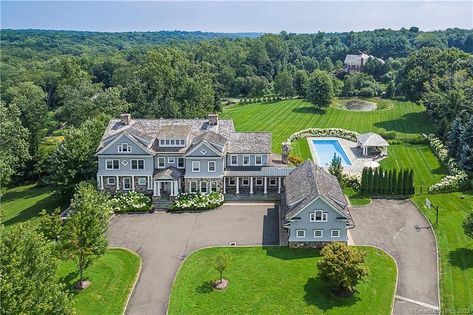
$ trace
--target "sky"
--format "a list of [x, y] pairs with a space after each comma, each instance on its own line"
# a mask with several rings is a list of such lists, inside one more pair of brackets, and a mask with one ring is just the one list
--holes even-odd
[[378, 28], [398, 29], [406, 27], [416, 26], [425, 31], [443, 29], [455, 27], [473, 29], [473, 1], [348, 1], [319, 1], [315, 2], [301, 1], [140, 1], [1, 1], [1, 28], [104, 31], [108, 32], [176, 30], [224, 32], [259, 32], [276, 33], [283, 30], [296, 33], [333, 32], [370, 30]]

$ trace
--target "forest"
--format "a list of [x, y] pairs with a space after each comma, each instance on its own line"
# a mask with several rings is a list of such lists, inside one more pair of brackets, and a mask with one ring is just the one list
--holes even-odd
[[[425, 106], [431, 119], [438, 124], [438, 135], [445, 139], [450, 138], [467, 128], [473, 109], [473, 30], [453, 29], [431, 32], [424, 32], [415, 27], [398, 30], [381, 29], [361, 32], [297, 34], [283, 32], [276, 34], [241, 33], [233, 34], [171, 31], [163, 32], [96, 33], [88, 32], [32, 30], [1, 30], [2, 53], [0, 62], [1, 96], [0, 114], [1, 120], [0, 153], [4, 158], [0, 162], [1, 184], [5, 185], [34, 177], [43, 177], [66, 190], [82, 180], [93, 178], [95, 167], [90, 164], [97, 143], [109, 117], [128, 111], [136, 118], [172, 117], [177, 118], [204, 117], [207, 113], [220, 111], [228, 98], [297, 97], [305, 98], [320, 106], [326, 106], [331, 102], [318, 92], [325, 89], [335, 96], [374, 96], [415, 101]], [[362, 73], [346, 73], [343, 63], [346, 54], [364, 52], [375, 57], [368, 60]], [[462, 149], [467, 140], [451, 148], [456, 157], [467, 153], [466, 166], [473, 155], [472, 148]], [[45, 137], [60, 134], [58, 142]]]

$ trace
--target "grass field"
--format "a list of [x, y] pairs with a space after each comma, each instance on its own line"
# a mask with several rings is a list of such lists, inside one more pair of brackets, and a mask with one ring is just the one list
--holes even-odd
[[100, 258], [85, 271], [85, 275], [91, 282], [91, 286], [80, 292], [75, 290], [74, 287], [78, 280], [78, 276], [76, 264], [71, 261], [61, 262], [58, 273], [61, 280], [65, 283], [67, 287], [73, 295], [74, 307], [78, 314], [122, 314], [124, 310], [124, 306], [131, 291], [139, 270], [140, 262], [139, 256], [127, 250], [121, 249], [108, 249], [105, 255]]
[[7, 227], [17, 223], [30, 221], [34, 227], [38, 222], [39, 213], [42, 209], [46, 209], [49, 213], [58, 207], [63, 207], [63, 202], [54, 192], [52, 188], [45, 186], [39, 186], [35, 184], [28, 184], [9, 189], [2, 193], [1, 204], [3, 214], [2, 223]]
[[[442, 310], [444, 314], [472, 314], [473, 308], [473, 239], [469, 239], [464, 233], [462, 226], [463, 221], [468, 214], [473, 211], [473, 191], [444, 194], [430, 195], [427, 197], [435, 206], [439, 206], [439, 224], [434, 226], [438, 244], [441, 269], [441, 282], [440, 280]], [[417, 206], [428, 218], [432, 224], [435, 223], [435, 211], [424, 206], [426, 196], [415, 196], [412, 199]]]
[[[187, 258], [178, 274], [172, 290], [168, 314], [332, 314], [391, 314], [396, 275], [396, 267], [394, 261], [385, 253], [373, 248], [361, 247], [367, 254], [367, 264], [370, 275], [358, 288], [360, 292], [349, 298], [338, 298], [332, 295], [324, 281], [318, 276], [316, 263], [321, 259], [319, 251], [312, 249], [290, 249], [285, 247], [215, 248], [199, 250]], [[217, 292], [212, 287], [211, 281], [218, 278], [218, 273], [212, 268], [211, 261], [215, 254], [222, 251], [227, 252], [231, 258], [231, 263], [224, 277], [229, 280], [229, 286], [225, 291]]]

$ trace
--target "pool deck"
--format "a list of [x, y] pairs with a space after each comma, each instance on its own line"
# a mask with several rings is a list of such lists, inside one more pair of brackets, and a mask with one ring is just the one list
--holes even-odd
[[[369, 161], [373, 161], [374, 156], [362, 156], [362, 149], [358, 147], [356, 142], [351, 141], [344, 139], [336, 137], [307, 137], [308, 144], [310, 149], [313, 160], [316, 164], [322, 167], [326, 170], [330, 167], [327, 165], [319, 165], [316, 152], [313, 144], [313, 140], [336, 140], [339, 142], [352, 164], [353, 165], [343, 166], [344, 172], [350, 174], [357, 175], [361, 174], [365, 163]], [[378, 162], [385, 158], [385, 156], [374, 160]]]

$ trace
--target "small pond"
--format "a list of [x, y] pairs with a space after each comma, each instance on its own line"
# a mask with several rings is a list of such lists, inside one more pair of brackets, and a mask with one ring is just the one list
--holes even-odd
[[340, 108], [353, 111], [373, 111], [377, 109], [377, 104], [373, 102], [368, 101], [359, 99], [349, 99], [345, 100], [339, 100], [338, 105], [337, 107]]

